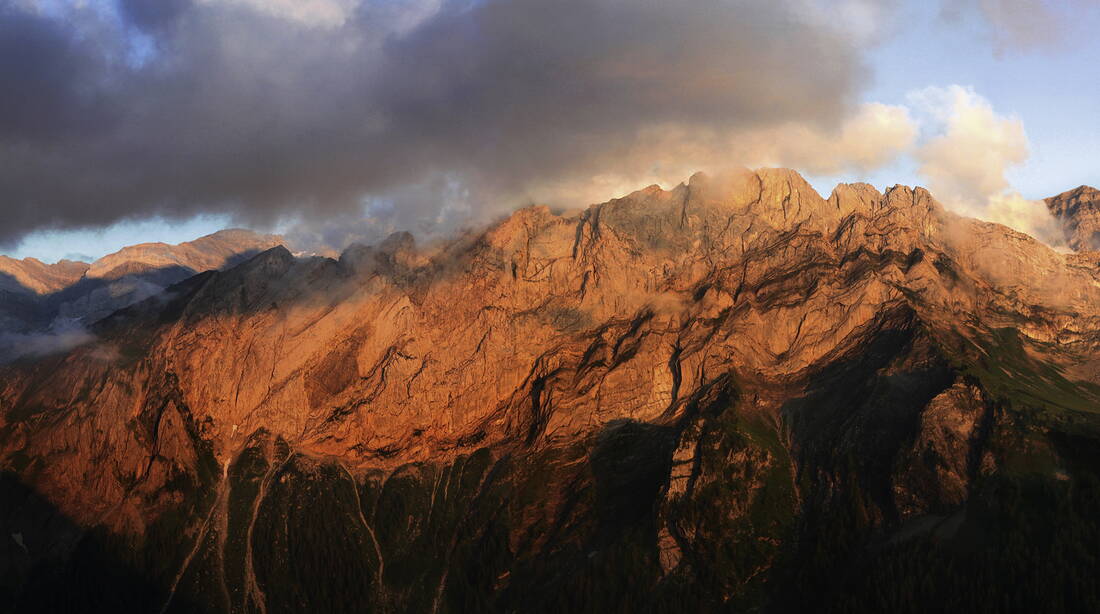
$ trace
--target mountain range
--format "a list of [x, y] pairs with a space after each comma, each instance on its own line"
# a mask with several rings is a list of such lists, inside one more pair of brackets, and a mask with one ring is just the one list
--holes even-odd
[[[148, 243], [130, 246], [90, 263], [63, 260], [51, 265], [32, 258], [18, 260], [0, 255], [0, 335], [7, 334], [10, 346], [20, 345], [10, 340], [30, 335], [37, 339], [49, 339], [42, 334], [68, 335], [120, 309], [160, 293], [167, 287], [203, 271], [232, 267], [265, 250], [284, 243], [281, 237], [237, 229], [229, 229], [177, 245]], [[0, 348], [0, 363], [19, 355], [18, 347]]]
[[64, 351], [18, 358], [0, 371], [0, 595], [18, 611], [171, 612], [757, 612], [1100, 611], [1100, 307], [1100, 206], [1100, 192], [1085, 186], [1046, 200], [1076, 252], [1063, 254], [1013, 229], [952, 214], [922, 188], [841, 184], [824, 199], [794, 170], [764, 169], [695, 177], [668, 191], [655, 186], [571, 214], [527, 207], [488, 227], [424, 246], [401, 232], [376, 245], [349, 247], [338, 259], [294, 256], [277, 238], [232, 231], [179, 246], [138, 245], [91, 264], [3, 260], [5, 317], [29, 332], [62, 316], [81, 319], [88, 335]]

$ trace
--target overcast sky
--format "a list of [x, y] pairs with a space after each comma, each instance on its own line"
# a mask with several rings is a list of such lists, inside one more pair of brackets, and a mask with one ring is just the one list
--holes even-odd
[[1079, 185], [1100, 183], [1100, 81], [1094, 77], [1100, 57], [1100, 0], [957, 0], [950, 2], [883, 0], [31, 0], [0, 1], [0, 253], [52, 261], [65, 257], [92, 258], [141, 241], [183, 241], [231, 225], [286, 232], [304, 247], [339, 247], [406, 228], [424, 236], [484, 220], [533, 201], [568, 208], [604, 200], [653, 183], [672, 186], [696, 171], [735, 166], [789, 166], [805, 174], [825, 195], [838, 180], [927, 185], [949, 207], [1043, 236], [1046, 217], [1036, 200]]

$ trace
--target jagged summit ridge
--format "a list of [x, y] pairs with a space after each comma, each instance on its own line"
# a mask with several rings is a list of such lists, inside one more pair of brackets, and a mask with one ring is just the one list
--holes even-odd
[[[592, 207], [575, 217], [556, 216], [543, 206], [521, 210], [472, 241], [461, 240], [415, 256], [410, 236], [398, 235], [385, 246], [351, 249], [340, 262], [322, 258], [298, 259], [276, 246], [238, 268], [208, 277], [185, 297], [182, 320], [159, 329], [139, 320], [140, 336], [123, 329], [105, 333], [106, 343], [127, 344], [129, 338], [149, 337], [147, 354], [157, 368], [175, 373], [187, 404], [207, 414], [219, 454], [230, 454], [254, 429], [265, 428], [306, 446], [351, 459], [427, 458], [479, 433], [490, 440], [513, 436], [517, 424], [532, 420], [526, 409], [533, 386], [553, 387], [558, 364], [603, 346], [602, 336], [640, 319], [651, 329], [634, 350], [656, 364], [667, 365], [673, 347], [694, 347], [681, 354], [681, 392], [704, 386], [699, 369], [720, 354], [722, 364], [767, 378], [800, 371], [833, 352], [890, 305], [907, 305], [933, 322], [968, 313], [1046, 311], [1025, 330], [1039, 340], [1067, 339], [1082, 334], [1092, 315], [1069, 322], [1061, 315], [1097, 299], [1093, 273], [1066, 266], [1062, 256], [997, 226], [951, 216], [925, 190], [896, 186], [880, 196], [870, 185], [839, 186], [826, 201], [794, 171], [765, 169], [711, 177], [700, 174], [673, 190], [648, 189]], [[652, 421], [684, 399], [673, 395], [671, 377], [623, 366], [604, 374], [631, 395], [617, 398], [570, 391], [537, 432], [574, 434], [612, 415]], [[1059, 303], [1020, 282], [1019, 273], [1055, 279], [1071, 288]], [[369, 253], [372, 266], [355, 265]], [[995, 253], [1003, 266], [988, 266]]]
[[[528, 206], [483, 231], [421, 247], [401, 232], [376, 245], [351, 247], [339, 258], [297, 257], [278, 245], [226, 270], [195, 275], [94, 325], [95, 340], [69, 353], [0, 370], [0, 458], [77, 525], [103, 527], [161, 564], [150, 573], [187, 599], [224, 601], [225, 611], [327, 598], [336, 584], [354, 587], [356, 608], [433, 612], [441, 594], [510, 612], [553, 601], [595, 578], [611, 578], [629, 560], [631, 590], [700, 606], [762, 595], [789, 549], [842, 534], [821, 519], [841, 519], [868, 544], [929, 534], [944, 540], [966, 523], [987, 524], [981, 506], [999, 477], [1024, 466], [1031, 479], [1060, 481], [1072, 471], [1065, 441], [1093, 442], [1100, 395], [1100, 277], [1088, 256], [1060, 254], [1020, 232], [947, 213], [923, 188], [840, 185], [825, 199], [794, 171], [767, 169], [693, 178], [669, 191], [653, 186], [570, 215]], [[298, 563], [291, 551], [339, 562], [340, 583]], [[487, 570], [473, 588], [449, 579], [451, 570]], [[152, 547], [181, 534], [187, 535], [182, 552], [155, 555]], [[744, 558], [736, 565], [718, 547]]]

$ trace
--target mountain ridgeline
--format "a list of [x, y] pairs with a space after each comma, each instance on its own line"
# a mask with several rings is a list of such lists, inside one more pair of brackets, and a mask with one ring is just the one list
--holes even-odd
[[[825, 200], [792, 170], [759, 170], [693, 178], [668, 192], [655, 186], [568, 216], [536, 206], [440, 245], [418, 247], [407, 233], [330, 258], [297, 258], [275, 246], [234, 267], [195, 275], [93, 324], [94, 339], [67, 352], [15, 362], [0, 372], [0, 598], [20, 612], [927, 612], [1100, 612], [1100, 252], [1061, 254], [1017, 231], [949, 213], [922, 189], [841, 185]], [[1087, 208], [1072, 194], [1050, 209], [1067, 220]]]
[[[239, 229], [228, 229], [178, 245], [147, 243], [129, 246], [90, 263], [63, 260], [54, 264], [46, 264], [34, 258], [19, 260], [0, 255], [0, 333], [39, 334], [66, 323], [92, 323], [120, 309], [160, 293], [168, 286], [207, 270], [229, 268], [283, 242], [281, 237]], [[0, 349], [0, 362], [10, 353]]]

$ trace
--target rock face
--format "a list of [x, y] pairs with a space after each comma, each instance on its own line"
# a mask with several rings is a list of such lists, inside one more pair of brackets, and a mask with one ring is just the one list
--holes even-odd
[[1100, 190], [1087, 186], [1081, 186], [1075, 189], [1044, 200], [1052, 214], [1061, 221], [1065, 227], [1067, 242], [1071, 248], [1080, 251], [1100, 249]]
[[5, 256], [0, 256], [0, 291], [27, 294], [45, 294], [58, 291], [75, 283], [87, 272], [90, 267], [87, 263], [63, 260], [51, 266], [33, 258], [18, 260]]
[[655, 186], [566, 217], [537, 206], [442, 245], [418, 248], [408, 234], [347, 250], [340, 259], [298, 258], [276, 246], [229, 270], [199, 274], [97, 323], [94, 340], [68, 353], [13, 365], [0, 376], [0, 458], [6, 468], [0, 530], [23, 536], [2, 558], [5, 596], [27, 610], [240, 611], [900, 611], [952, 605], [965, 610], [1096, 608], [1100, 415], [1100, 269], [1085, 255], [1064, 255], [1008, 228], [951, 215], [922, 189], [842, 185], [824, 200], [796, 172], [769, 169], [693, 178], [668, 192]]
[[204, 271], [231, 267], [282, 242], [281, 237], [258, 234], [252, 231], [231, 229], [220, 231], [193, 241], [174, 245], [151, 243], [131, 246], [104, 257], [91, 264], [64, 260], [56, 264], [46, 265], [32, 258], [17, 261], [0, 255], [0, 331], [39, 332], [48, 327], [58, 318], [90, 324], [122, 308], [159, 293], [168, 286]]

